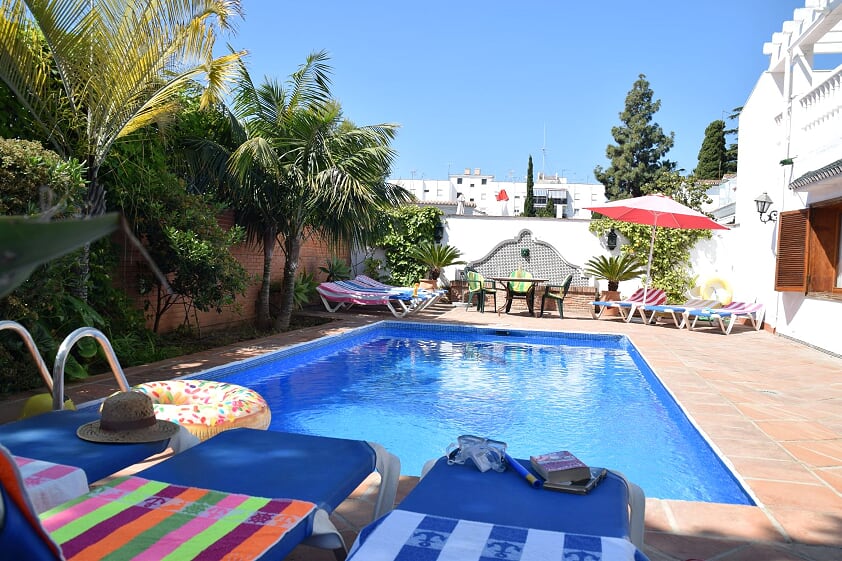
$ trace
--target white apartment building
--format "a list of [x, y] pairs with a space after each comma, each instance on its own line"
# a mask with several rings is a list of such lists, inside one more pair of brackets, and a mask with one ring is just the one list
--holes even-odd
[[[456, 214], [460, 195], [464, 198], [464, 214], [474, 214], [494, 216], [516, 216], [522, 213], [526, 194], [526, 183], [519, 181], [496, 181], [494, 175], [481, 173], [481, 168], [465, 168], [463, 174], [450, 174], [447, 180], [435, 179], [409, 179], [393, 178], [388, 181], [404, 188], [413, 193], [419, 202], [442, 208], [446, 214]], [[591, 213], [582, 207], [606, 202], [605, 189], [603, 184], [571, 183], [564, 177], [543, 175], [539, 173], [532, 188], [535, 209], [546, 207], [548, 198], [553, 200], [558, 218], [591, 218]]]

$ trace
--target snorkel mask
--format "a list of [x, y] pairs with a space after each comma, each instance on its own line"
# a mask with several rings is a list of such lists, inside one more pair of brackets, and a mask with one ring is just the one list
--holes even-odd
[[469, 458], [482, 473], [491, 469], [500, 472], [506, 471], [504, 460], [507, 445], [505, 442], [469, 435], [458, 436], [457, 442], [450, 444], [447, 448], [446, 453], [448, 464], [464, 464]]

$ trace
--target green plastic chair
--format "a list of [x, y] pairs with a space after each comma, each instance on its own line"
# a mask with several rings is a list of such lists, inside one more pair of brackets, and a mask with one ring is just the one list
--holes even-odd
[[550, 299], [555, 300], [558, 311], [561, 319], [563, 319], [563, 302], [569, 290], [573, 276], [571, 273], [561, 285], [547, 285], [544, 293], [541, 299], [541, 305], [539, 317], [543, 317], [545, 305], [545, 300]]
[[[530, 281], [511, 281], [507, 283], [507, 298], [505, 310], [508, 314], [514, 299], [522, 299], [526, 301], [530, 316], [534, 315], [533, 311], [534, 305], [534, 298], [535, 284]], [[532, 279], [533, 275], [530, 272], [519, 269], [510, 274], [510, 277], [515, 278]]]
[[479, 273], [473, 270], [465, 269], [465, 278], [469, 292], [466, 303], [466, 310], [469, 308], [474, 296], [477, 295], [477, 311], [484, 312], [484, 308], [485, 298], [488, 294], [492, 295], [494, 304], [494, 309], [496, 309], [496, 291], [492, 281], [488, 281]]

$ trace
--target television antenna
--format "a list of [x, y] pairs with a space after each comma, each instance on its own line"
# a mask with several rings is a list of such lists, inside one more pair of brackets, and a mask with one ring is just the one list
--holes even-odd
[[545, 177], [545, 170], [546, 148], [546, 124], [544, 124], [543, 137], [543, 143], [541, 151], [542, 153], [542, 157], [541, 178], [544, 179]]

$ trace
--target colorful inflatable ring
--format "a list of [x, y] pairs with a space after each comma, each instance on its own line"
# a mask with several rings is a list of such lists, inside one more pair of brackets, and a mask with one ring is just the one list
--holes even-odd
[[702, 283], [700, 290], [701, 297], [709, 300], [713, 299], [719, 301], [721, 305], [727, 305], [732, 301], [733, 291], [729, 283], [725, 280], [719, 277], [710, 277]]
[[143, 383], [134, 388], [145, 393], [152, 399], [157, 419], [167, 420], [180, 424], [201, 440], [205, 440], [225, 430], [243, 427], [259, 429], [267, 429], [271, 420], [271, 412], [267, 403], [261, 395], [246, 387], [222, 382], [201, 380], [172, 380]]

